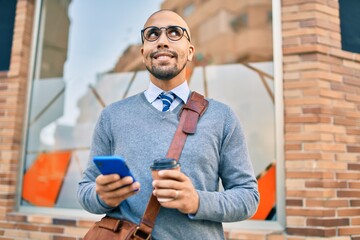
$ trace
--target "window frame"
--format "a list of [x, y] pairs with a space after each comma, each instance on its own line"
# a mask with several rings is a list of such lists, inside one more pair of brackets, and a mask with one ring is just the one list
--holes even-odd
[[[283, 115], [284, 111], [282, 75], [283, 74], [282, 63], [282, 37], [281, 26], [281, 0], [272, 0], [273, 55], [274, 73], [275, 119], [275, 135], [276, 173], [276, 208], [277, 220], [273, 221], [253, 220], [248, 220], [240, 222], [228, 223], [224, 223], [224, 228], [232, 230], [241, 229], [272, 230], [277, 231], [285, 229], [285, 177], [284, 154], [284, 119]], [[35, 0], [33, 32], [32, 30], [32, 40], [30, 62], [28, 79], [27, 104], [25, 111], [25, 118], [23, 122], [23, 129], [26, 130], [27, 128], [30, 111], [31, 97], [33, 82], [38, 71], [34, 68], [40, 68], [39, 64], [40, 60], [37, 56], [41, 56], [41, 39], [44, 22], [44, 18], [42, 17], [46, 10], [43, 4], [47, 0]], [[23, 168], [25, 161], [26, 151], [27, 145], [26, 141], [27, 137], [27, 131], [23, 132], [20, 165], [18, 175], [17, 197], [16, 200], [18, 212], [29, 214], [44, 214], [54, 216], [64, 216], [76, 219], [80, 218], [93, 219], [98, 219], [103, 216], [89, 213], [82, 209], [48, 208], [43, 207], [21, 206], [21, 198], [23, 175]]]

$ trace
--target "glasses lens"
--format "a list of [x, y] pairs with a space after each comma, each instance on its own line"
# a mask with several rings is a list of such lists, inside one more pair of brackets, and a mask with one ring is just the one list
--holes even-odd
[[158, 39], [161, 33], [161, 29], [160, 29], [156, 27], [151, 27], [146, 29], [145, 28], [144, 34], [144, 38], [149, 41], [154, 41]]
[[184, 33], [184, 32], [181, 27], [175, 26], [171, 26], [166, 29], [166, 33], [167, 37], [171, 40], [176, 41], [181, 39]]
[[162, 32], [162, 29], [165, 29], [166, 35], [168, 38], [169, 39], [173, 41], [177, 41], [181, 39], [182, 38], [184, 34], [184, 30], [181, 27], [177, 26], [170, 26], [166, 28], [164, 27], [160, 28], [156, 27], [149, 27], [144, 29], [143, 31], [143, 35], [146, 40], [152, 42], [152, 41], [156, 41], [160, 36]]

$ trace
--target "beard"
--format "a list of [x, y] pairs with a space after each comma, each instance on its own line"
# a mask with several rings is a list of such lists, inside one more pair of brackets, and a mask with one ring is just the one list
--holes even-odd
[[[177, 76], [185, 67], [187, 63], [187, 61], [186, 60], [179, 70], [178, 65], [170, 66], [163, 65], [157, 66], [151, 63], [151, 66], [146, 65], [147, 70], [156, 78], [160, 80], [164, 80], [166, 81], [171, 79]], [[176, 52], [168, 50], [159, 50], [149, 54], [149, 58], [151, 59], [157, 54], [160, 52], [166, 52], [170, 53], [173, 57], [179, 60], [179, 56]], [[184, 57], [185, 56], [180, 56], [180, 59]]]
[[171, 68], [164, 66], [165, 67], [158, 66], [154, 66], [154, 65], [150, 67], [148, 66], [146, 66], [147, 70], [156, 78], [160, 80], [164, 80], [166, 81], [171, 79], [175, 77], [185, 68], [186, 64], [186, 61], [180, 69], [176, 66], [170, 67]]

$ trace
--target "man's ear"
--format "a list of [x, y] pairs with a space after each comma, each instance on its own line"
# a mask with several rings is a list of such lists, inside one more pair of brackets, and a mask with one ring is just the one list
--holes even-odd
[[145, 63], [145, 61], [143, 55], [144, 50], [142, 46], [140, 50], [142, 57], [142, 62]]
[[189, 45], [188, 54], [187, 60], [190, 62], [192, 61], [195, 51], [195, 47], [193, 45]]

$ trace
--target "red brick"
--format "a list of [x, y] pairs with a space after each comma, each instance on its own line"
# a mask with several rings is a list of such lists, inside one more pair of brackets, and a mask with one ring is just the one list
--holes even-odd
[[334, 122], [336, 125], [351, 126], [358, 126], [358, 121], [351, 119], [340, 117], [336, 117], [334, 118]]
[[309, 71], [303, 71], [300, 76], [302, 80], [303, 79], [313, 79], [324, 80], [328, 83], [327, 84], [331, 86], [331, 83], [336, 83], [336, 82], [340, 83], [341, 82], [343, 78], [342, 75], [332, 72], [327, 71], [329, 70], [313, 70]]
[[286, 199], [286, 206], [294, 206], [299, 207], [303, 206], [303, 200], [301, 199]]
[[300, 41], [299, 43], [299, 38], [295, 37], [288, 37], [283, 39], [283, 44], [284, 46], [299, 45]]
[[360, 137], [349, 135], [345, 135], [341, 134], [341, 135], [336, 134], [335, 137], [335, 141], [340, 143], [355, 144], [359, 142], [360, 142]]
[[17, 223], [17, 228], [22, 230], [33, 231], [39, 231], [39, 226], [31, 225], [32, 224], [27, 224], [19, 223], [18, 225]]
[[307, 199], [305, 205], [307, 207], [318, 207], [331, 208], [348, 207], [349, 207], [349, 201], [347, 200], [332, 199], [322, 200], [311, 199]]
[[359, 216], [360, 214], [360, 208], [345, 208], [347, 209], [340, 208], [342, 209], [338, 209], [337, 212], [338, 216], [343, 216], [341, 217], [348, 216]]
[[341, 197], [356, 198], [360, 198], [360, 191], [351, 190], [347, 191], [343, 190], [339, 190], [337, 196], [341, 198]]
[[77, 226], [79, 227], [90, 228], [95, 222], [96, 221], [84, 220], [79, 220]]
[[55, 240], [77, 240], [77, 237], [68, 237], [62, 236], [54, 235], [52, 239]]
[[360, 227], [360, 217], [355, 217], [357, 218], [351, 218], [351, 225], [359, 225]]
[[334, 179], [334, 174], [329, 172], [314, 172], [301, 171], [293, 172], [295, 171], [290, 171], [286, 173], [286, 177], [289, 178], [309, 179]]
[[345, 98], [346, 100], [359, 103], [360, 101], [360, 96], [359, 96], [355, 94], [346, 94], [346, 98]]
[[347, 188], [347, 183], [345, 182], [326, 181], [325, 181], [306, 181], [305, 183], [305, 187], [312, 188], [343, 188]]
[[289, 216], [295, 216], [314, 217], [335, 217], [335, 210], [331, 209], [321, 209], [313, 208], [309, 209], [299, 208], [295, 208], [291, 207], [293, 208], [287, 208], [286, 210], [286, 214]]
[[[358, 87], [360, 87], [360, 83], [359, 79], [355, 78], [352, 78], [344, 76], [343, 82], [346, 84]], [[351, 72], [352, 73], [348, 75], [350, 75], [353, 73]]]
[[340, 236], [343, 235], [360, 235], [360, 227], [356, 226], [352, 227], [340, 227], [338, 230]]
[[349, 183], [349, 188], [352, 189], [360, 189], [360, 182], [349, 182], [348, 185]]
[[14, 240], [14, 238], [1, 237], [1, 235], [5, 234], [3, 233], [5, 232], [0, 230], [0, 240]]
[[22, 222], [26, 222], [27, 221], [27, 217], [26, 215], [16, 214], [8, 214], [7, 217], [6, 217], [8, 221]]
[[288, 117], [289, 116], [285, 117], [285, 122], [288, 123], [316, 123], [320, 122], [320, 118], [317, 116], [300, 116]]
[[321, 96], [334, 99], [344, 99], [344, 94], [340, 92], [328, 90], [320, 90], [320, 96]]
[[15, 228], [16, 226], [16, 224], [11, 222], [4, 222], [0, 221], [0, 228], [5, 228], [3, 229], [11, 228]]
[[358, 154], [354, 153], [338, 153], [340, 154], [335, 154], [336, 160], [339, 161], [352, 162], [356, 162], [358, 159]]
[[290, 150], [301, 150], [302, 147], [301, 144], [290, 144], [286, 143], [285, 146], [285, 151]]
[[319, 153], [304, 153], [293, 152], [289, 153], [286, 153], [285, 155], [285, 159], [288, 160], [314, 160], [321, 159], [321, 154]]
[[321, 139], [321, 135], [318, 133], [286, 133], [285, 136], [285, 141], [319, 141]]
[[286, 192], [287, 196], [292, 197], [315, 198], [323, 197], [326, 198], [331, 198], [336, 196], [336, 193], [334, 189], [327, 189], [323, 188], [325, 189], [311, 190], [287, 190]]
[[354, 146], [347, 146], [347, 151], [351, 153], [353, 152], [356, 153], [360, 153], [360, 146], [356, 146], [358, 145]]
[[[300, 132], [301, 130], [301, 129], [300, 125], [296, 124], [288, 124], [285, 128], [285, 132]], [[360, 136], [360, 133], [359, 134]]]
[[[314, 43], [318, 43], [318, 39], [317, 35], [309, 35], [301, 37], [300, 36], [301, 44]], [[301, 21], [300, 24], [301, 25], [303, 21]]]
[[348, 165], [348, 169], [351, 170], [360, 171], [360, 163], [349, 163]]
[[321, 108], [319, 107], [304, 107], [303, 109], [303, 113], [306, 114], [320, 114], [321, 112]]
[[318, 113], [323, 114], [334, 116], [332, 115], [339, 116], [344, 116], [344, 115], [346, 112], [347, 111], [343, 108], [339, 108], [327, 106], [324, 106], [320, 108], [320, 112]]
[[[352, 76], [353, 74], [353, 70], [345, 67], [341, 65], [332, 65], [331, 68], [331, 72], [337, 73], [342, 75], [344, 76], [344, 80], [347, 79], [347, 84], [354, 85], [352, 84], [357, 84], [354, 82], [354, 78], [348, 76]], [[346, 83], [345, 81], [344, 83]]]
[[356, 173], [348, 172], [344, 173], [338, 172], [340, 173], [336, 173], [336, 179], [343, 179], [356, 180], [360, 180], [360, 173]]
[[52, 222], [53, 222], [54, 225], [59, 225], [72, 226], [76, 226], [76, 220], [72, 219], [64, 219], [54, 218]]
[[350, 206], [355, 207], [360, 207], [360, 200], [350, 200]]
[[331, 237], [336, 236], [336, 229], [334, 228], [330, 229], [308, 228], [286, 228], [287, 233], [291, 235], [308, 236], [328, 237]]
[[308, 218], [306, 222], [307, 225], [309, 226], [328, 227], [334, 227], [345, 226], [349, 226], [350, 222], [348, 218]]
[[284, 85], [284, 89], [304, 89], [316, 87], [318, 86], [318, 82], [313, 80], [298, 80], [300, 81], [285, 82]]
[[356, 93], [356, 89], [352, 86], [344, 85], [345, 84], [336, 83], [332, 82], [334, 83], [331, 83], [331, 89], [336, 91], [340, 91], [346, 93], [350, 93], [354, 94]]
[[360, 137], [360, 129], [354, 128], [347, 128], [346, 131], [347, 134], [352, 135], [359, 135]]
[[345, 152], [346, 148], [346, 146], [345, 144], [341, 144], [323, 143], [304, 143], [304, 147], [303, 145], [305, 151], [323, 151], [340, 152]]
[[[359, 122], [360, 125], [360, 111], [358, 112], [348, 111], [345, 113], [346, 117], [353, 118]], [[358, 107], [359, 109], [360, 107], [360, 103]]]
[[44, 232], [55, 233], [62, 233], [64, 232], [64, 228], [62, 227], [46, 226], [42, 226], [40, 229], [40, 231]]

